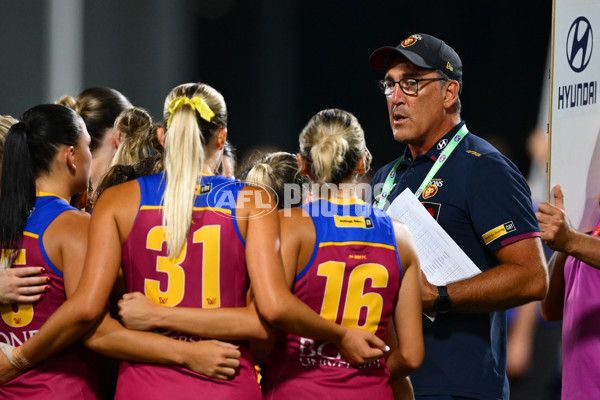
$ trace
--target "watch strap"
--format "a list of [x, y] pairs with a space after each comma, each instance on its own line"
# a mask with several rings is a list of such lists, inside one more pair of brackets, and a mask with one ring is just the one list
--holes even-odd
[[437, 286], [438, 292], [438, 296], [434, 303], [434, 310], [438, 313], [447, 313], [452, 307], [452, 302], [448, 294], [447, 287], [444, 285], [440, 286]]

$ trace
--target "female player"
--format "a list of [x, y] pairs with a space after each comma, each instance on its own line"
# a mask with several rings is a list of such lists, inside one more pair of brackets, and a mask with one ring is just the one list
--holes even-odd
[[[0, 244], [3, 259], [14, 268], [41, 267], [49, 290], [37, 302], [30, 304], [1, 305], [0, 336], [5, 352], [17, 366], [26, 367], [17, 354], [13, 356], [12, 349], [29, 339], [61, 304], [74, 290], [80, 275], [87, 242], [88, 215], [71, 207], [65, 199], [87, 187], [91, 164], [90, 137], [82, 121], [74, 111], [59, 105], [41, 105], [26, 111], [19, 122], [11, 127], [6, 138], [3, 166], [2, 188], [0, 200]], [[97, 382], [94, 373], [86, 363], [83, 346], [70, 346], [41, 365], [25, 373], [7, 384], [0, 386], [0, 398], [47, 398], [57, 396], [63, 398], [96, 399]]]
[[249, 169], [240, 174], [240, 179], [246, 182], [251, 183], [255, 182], [271, 190], [276, 199], [278, 209], [300, 206], [304, 200], [302, 194], [306, 180], [304, 176], [300, 175], [298, 168], [298, 163], [296, 155], [285, 152], [272, 152], [264, 155], [257, 159]]
[[264, 387], [267, 399], [296, 399], [317, 398], [362, 399], [366, 398], [391, 399], [393, 395], [388, 382], [390, 374], [404, 378], [421, 364], [424, 354], [421, 315], [420, 271], [417, 254], [408, 228], [358, 199], [355, 190], [356, 179], [368, 169], [370, 155], [366, 147], [363, 131], [355, 117], [345, 111], [332, 109], [322, 111], [314, 116], [300, 134], [300, 151], [298, 158], [301, 173], [308, 176], [313, 189], [320, 188], [320, 193], [313, 192], [314, 201], [300, 207], [280, 211], [282, 254], [288, 282], [295, 295], [321, 316], [344, 326], [363, 329], [384, 338], [390, 317], [394, 320], [398, 346], [387, 358], [387, 367], [384, 358], [353, 368], [332, 344], [300, 335], [279, 333], [267, 364]]
[[121, 112], [114, 121], [114, 128], [119, 139], [120, 144], [111, 162], [111, 166], [120, 165], [134, 165], [146, 157], [151, 157], [156, 155], [156, 151], [153, 146], [151, 133], [152, 127], [152, 118], [146, 110], [136, 107], [132, 107]]
[[83, 119], [92, 140], [90, 146], [92, 154], [91, 186], [95, 189], [108, 169], [120, 143], [119, 139], [114, 128], [114, 124], [117, 117], [121, 112], [133, 106], [127, 97], [115, 89], [103, 87], [92, 87], [85, 90], [75, 97], [63, 96], [56, 102], [75, 110]]
[[[19, 269], [8, 268], [7, 262], [0, 264], [0, 304], [10, 304], [18, 302], [25, 303], [32, 303], [40, 300], [42, 296], [48, 289], [47, 280], [47, 276], [40, 276], [42, 268], [38, 267], [18, 268]], [[4, 149], [4, 143], [9, 130], [11, 126], [18, 122], [16, 119], [8, 115], [0, 115], [0, 175], [1, 173], [1, 162]]]
[[[248, 274], [252, 282], [257, 305], [263, 317], [277, 326], [307, 336], [334, 342], [352, 363], [360, 363], [381, 357], [385, 346], [382, 340], [370, 333], [359, 329], [344, 328], [322, 318], [292, 295], [286, 287], [279, 249], [279, 224], [274, 204], [266, 190], [244, 186], [226, 178], [210, 175], [221, 161], [221, 150], [225, 141], [227, 115], [224, 100], [216, 90], [205, 84], [185, 84], [174, 88], [165, 101], [165, 172], [118, 185], [105, 191], [98, 201], [91, 220], [89, 246], [84, 271], [76, 291], [50, 319], [35, 336], [15, 350], [23, 364], [34, 364], [71, 342], [74, 332], [84, 333], [101, 315], [122, 263], [127, 289], [141, 291], [157, 302], [167, 306], [192, 306], [210, 308], [245, 307]], [[234, 378], [225, 382], [210, 380], [184, 370], [124, 362], [118, 381], [116, 398], [195, 398], [198, 393], [215, 398], [261, 398], [248, 352], [244, 345], [240, 345], [240, 367]], [[111, 334], [101, 335], [102, 322], [94, 334], [102, 344]], [[198, 339], [184, 334], [166, 332], [184, 341]], [[11, 371], [0, 364], [0, 380]], [[235, 329], [243, 329], [246, 321], [237, 321]], [[227, 329], [226, 324], [222, 323], [208, 329]]]

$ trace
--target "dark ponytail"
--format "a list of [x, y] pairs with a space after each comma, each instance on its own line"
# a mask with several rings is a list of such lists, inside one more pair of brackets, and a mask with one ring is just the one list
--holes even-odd
[[19, 122], [11, 127], [7, 136], [2, 164], [3, 175], [1, 180], [0, 211], [0, 243], [4, 249], [16, 249], [20, 243], [25, 220], [34, 204], [36, 195], [34, 178], [31, 159], [27, 143], [27, 123]]
[[41, 175], [50, 171], [50, 165], [56, 154], [60, 145], [77, 146], [81, 132], [80, 119], [74, 111], [66, 107], [59, 105], [51, 104], [36, 106], [26, 111], [17, 123], [12, 126], [7, 135], [4, 147], [4, 155], [2, 161], [2, 173], [0, 197], [0, 247], [7, 249], [16, 249], [20, 246], [26, 221], [31, 212], [36, 200], [36, 192], [35, 179]]

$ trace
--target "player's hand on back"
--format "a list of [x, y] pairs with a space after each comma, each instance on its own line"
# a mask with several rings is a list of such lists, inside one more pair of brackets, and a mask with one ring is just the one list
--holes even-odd
[[40, 275], [46, 270], [41, 267], [22, 267], [20, 268], [12, 268], [0, 269], [0, 304], [29, 303], [33, 303], [40, 300], [43, 296], [50, 288], [49, 284], [50, 278], [46, 275]]
[[385, 342], [370, 332], [357, 328], [346, 328], [346, 332], [340, 342], [341, 343], [336, 343], [336, 346], [346, 361], [352, 365], [359, 365], [375, 361], [383, 356], [387, 346]]
[[226, 380], [233, 377], [236, 373], [236, 371], [240, 364], [239, 359], [241, 354], [237, 346], [230, 343], [213, 340], [202, 340], [194, 343], [190, 343], [190, 350], [187, 356], [185, 366], [191, 370], [211, 378]]
[[144, 331], [153, 329], [158, 327], [154, 320], [158, 317], [158, 305], [140, 292], [125, 293], [122, 299], [118, 301], [119, 311], [119, 315], [124, 326], [129, 329], [142, 330]]

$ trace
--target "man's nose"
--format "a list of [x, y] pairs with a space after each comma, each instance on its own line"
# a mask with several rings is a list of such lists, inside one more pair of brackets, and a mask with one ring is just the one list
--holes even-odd
[[399, 83], [397, 81], [394, 85], [392, 93], [388, 96], [392, 102], [396, 103], [400, 101], [404, 96], [405, 95], [401, 88]]

